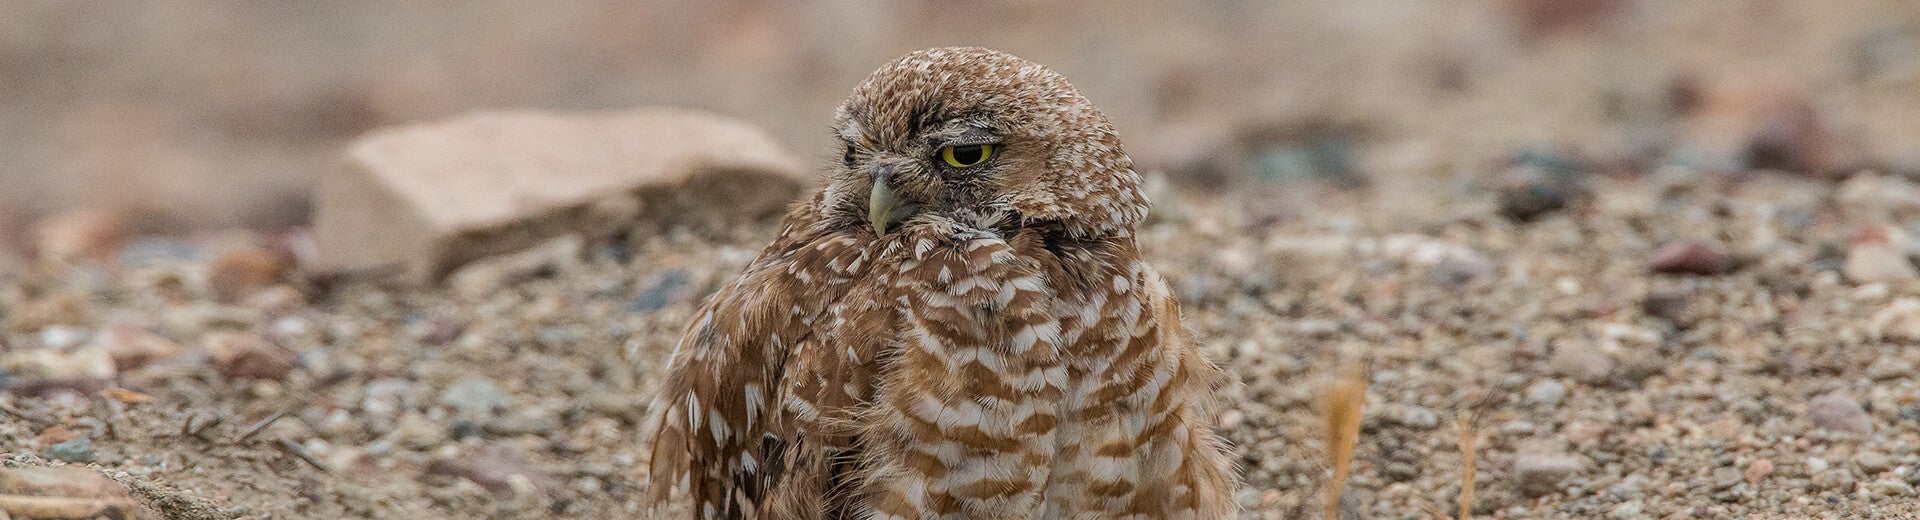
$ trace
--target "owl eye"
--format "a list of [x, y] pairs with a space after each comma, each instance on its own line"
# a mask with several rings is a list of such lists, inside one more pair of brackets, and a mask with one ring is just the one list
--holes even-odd
[[992, 156], [994, 146], [989, 144], [980, 145], [952, 146], [942, 148], [940, 154], [943, 160], [952, 167], [961, 168], [971, 167], [982, 163]]
[[848, 145], [845, 149], [843, 157], [843, 164], [850, 167], [853, 165], [856, 160], [856, 154], [857, 152], [854, 146]]

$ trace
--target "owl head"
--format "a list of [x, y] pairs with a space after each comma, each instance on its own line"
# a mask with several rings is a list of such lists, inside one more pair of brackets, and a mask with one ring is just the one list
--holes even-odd
[[878, 69], [862, 83], [837, 111], [835, 129], [845, 149], [824, 194], [829, 220], [869, 228], [879, 236], [913, 223], [943, 219], [983, 230], [1003, 230], [1042, 226], [1080, 238], [1129, 235], [1148, 207], [1136, 174], [1110, 121], [1060, 75], [1045, 67], [1005, 53], [983, 48], [937, 48], [914, 52]]

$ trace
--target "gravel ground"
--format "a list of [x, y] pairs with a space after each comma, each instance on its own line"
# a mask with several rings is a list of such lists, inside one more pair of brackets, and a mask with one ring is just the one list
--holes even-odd
[[[1920, 356], [1920, 283], [1903, 250], [1914, 245], [1894, 223], [1920, 206], [1920, 191], [1904, 180], [1864, 176], [1839, 183], [1767, 172], [1725, 176], [1670, 168], [1643, 177], [1580, 176], [1566, 208], [1513, 221], [1514, 186], [1469, 180], [1346, 188], [1298, 182], [1214, 197], [1158, 188], [1159, 218], [1142, 233], [1150, 256], [1177, 286], [1206, 350], [1234, 376], [1219, 425], [1241, 458], [1248, 518], [1314, 518], [1329, 471], [1315, 396], [1341, 359], [1364, 359], [1372, 376], [1348, 504], [1364, 518], [1436, 518], [1454, 510], [1464, 466], [1457, 448], [1464, 417], [1478, 439], [1476, 514], [1502, 518], [1910, 517], [1920, 513], [1920, 412], [1914, 375]], [[117, 261], [48, 265], [1, 287], [8, 367], [0, 443], [7, 465], [92, 464], [170, 518], [643, 517], [642, 430], [656, 373], [696, 303], [745, 264], [771, 232], [763, 223], [724, 234], [677, 232], [624, 244], [586, 246], [564, 240], [545, 250], [468, 267], [439, 289], [421, 290], [297, 276], [220, 304], [225, 238], [180, 241], [136, 240], [117, 250]]]

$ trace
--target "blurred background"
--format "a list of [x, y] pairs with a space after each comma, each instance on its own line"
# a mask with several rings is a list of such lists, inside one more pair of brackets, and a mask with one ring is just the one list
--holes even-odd
[[500, 106], [590, 110], [662, 103], [707, 108], [757, 123], [817, 163], [830, 147], [825, 129], [838, 100], [877, 65], [916, 48], [958, 44], [996, 47], [1060, 69], [1113, 117], [1140, 163], [1194, 189], [1227, 189], [1308, 175], [1401, 183], [1482, 175], [1519, 156], [1642, 173], [1669, 162], [1734, 171], [1750, 166], [1827, 174], [1861, 166], [1913, 171], [1920, 163], [1920, 11], [1903, 1], [1351, 0], [1148, 2], [845, 1], [283, 2], [5, 0], [0, 6], [0, 170], [0, 222], [10, 254], [23, 254], [32, 221], [80, 206], [128, 214], [140, 233], [232, 226], [269, 229], [306, 222], [308, 187], [337, 168], [342, 144], [370, 129]]
[[[701, 108], [757, 125], [815, 169], [839, 159], [828, 129], [836, 105], [870, 71], [916, 48], [988, 45], [1056, 68], [1118, 125], [1157, 205], [1137, 240], [1174, 290], [1205, 355], [1228, 370], [1219, 425], [1247, 483], [1235, 496], [1249, 518], [1319, 518], [1328, 467], [1319, 385], [1350, 354], [1372, 361], [1365, 402], [1344, 518], [1443, 518], [1459, 500], [1484, 518], [1920, 517], [1920, 165], [1920, 5], [1910, 0], [1736, 1], [1583, 0], [817, 1], [374, 1], [0, 0], [0, 482], [19, 467], [94, 463], [173, 518], [636, 518], [647, 504], [643, 433], [663, 363], [706, 297], [732, 281], [776, 229], [766, 221], [703, 229], [658, 216], [609, 241], [570, 225], [599, 215], [762, 199], [676, 177], [663, 194], [542, 205], [519, 196], [585, 186], [610, 163], [581, 160], [567, 184], [522, 167], [517, 190], [437, 173], [665, 148], [655, 140], [536, 139], [390, 147], [457, 166], [395, 168], [433, 181], [408, 185], [407, 200], [527, 211], [511, 227], [445, 230], [387, 214], [388, 192], [349, 191], [348, 144], [378, 129], [456, 119], [479, 110], [617, 111], [650, 104]], [[540, 238], [547, 244], [462, 265], [440, 285], [405, 287], [331, 272], [321, 261], [329, 222], [367, 239], [329, 251], [367, 252], [405, 235], [436, 263], [461, 244]], [[683, 142], [787, 158], [752, 131], [754, 140]], [[315, 226], [315, 186], [329, 180], [323, 216]], [[639, 167], [621, 182], [669, 184]]]

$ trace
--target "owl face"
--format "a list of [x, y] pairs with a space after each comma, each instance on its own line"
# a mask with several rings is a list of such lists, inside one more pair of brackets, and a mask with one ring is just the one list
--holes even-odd
[[836, 133], [842, 142], [841, 159], [828, 189], [829, 207], [841, 209], [854, 222], [882, 235], [924, 216], [938, 217], [984, 230], [1048, 224], [1085, 234], [1128, 230], [1146, 209], [1137, 187], [1138, 181], [1111, 125], [1101, 113], [1058, 74], [1039, 65], [996, 51], [973, 48], [941, 48], [917, 52], [876, 70], [838, 110]]
[[1000, 218], [1007, 212], [1006, 197], [1001, 194], [1006, 180], [1019, 176], [1022, 169], [1032, 167], [1031, 157], [1045, 144], [1021, 139], [984, 107], [971, 107], [965, 115], [929, 114], [923, 122], [909, 122], [908, 131], [892, 133], [889, 139], [877, 139], [862, 130], [869, 124], [850, 117], [842, 131], [845, 147], [841, 166], [851, 178], [865, 177], [869, 185], [867, 222], [877, 234], [884, 234], [898, 222], [904, 222], [923, 212], [971, 222]]

